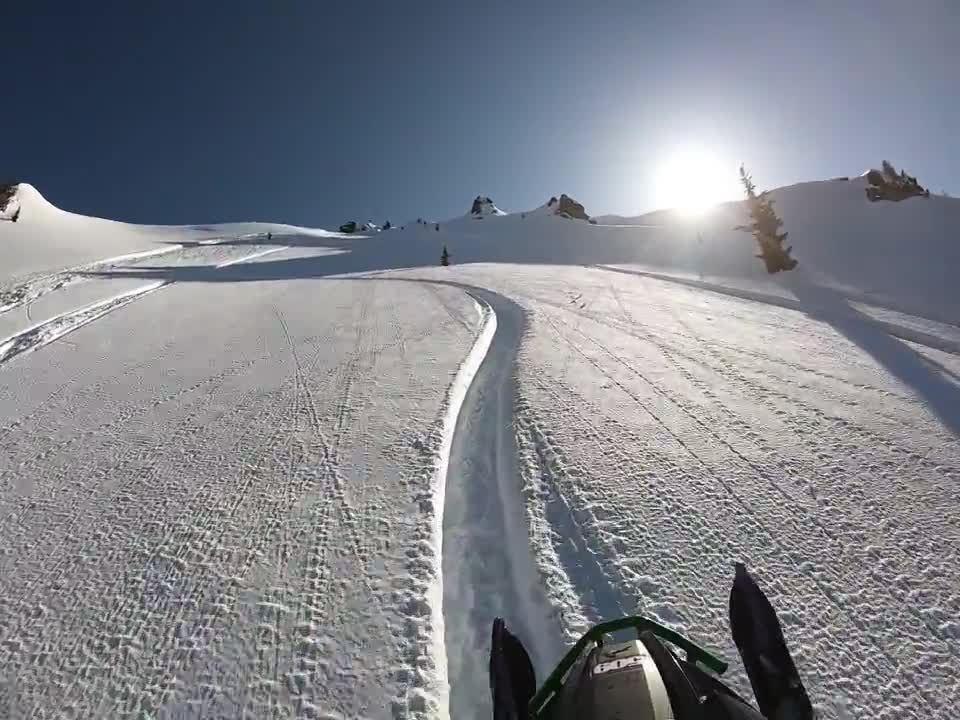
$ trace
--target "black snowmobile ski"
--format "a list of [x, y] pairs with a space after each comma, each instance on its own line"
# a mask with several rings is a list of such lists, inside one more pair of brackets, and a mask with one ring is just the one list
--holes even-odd
[[493, 703], [494, 720], [518, 720], [528, 717], [528, 705], [536, 690], [535, 672], [531, 661], [521, 641], [508, 631], [502, 618], [495, 618], [493, 625], [491, 639], [491, 649], [489, 669], [491, 694]]
[[729, 611], [731, 632], [749, 678], [760, 711], [768, 718], [812, 718], [813, 712], [811, 703], [786, 644], [775, 610], [742, 563], [737, 563], [729, 601]]

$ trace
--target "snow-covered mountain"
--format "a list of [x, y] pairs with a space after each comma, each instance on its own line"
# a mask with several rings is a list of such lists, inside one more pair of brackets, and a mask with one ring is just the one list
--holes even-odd
[[[25, 184], [17, 189], [20, 216], [0, 223], [0, 662], [0, 714], [77, 716], [488, 718], [487, 657], [490, 619], [502, 615], [527, 645], [541, 681], [578, 633], [598, 620], [639, 612], [676, 629], [732, 661], [727, 682], [751, 696], [728, 626], [726, 602], [735, 561], [747, 562], [780, 612], [786, 639], [821, 718], [952, 718], [960, 691], [954, 659], [960, 655], [960, 288], [949, 273], [957, 262], [960, 201], [937, 197], [869, 203], [860, 180], [805, 183], [773, 191], [800, 267], [768, 277], [749, 235], [731, 229], [745, 219], [742, 203], [728, 203], [693, 221], [665, 211], [634, 218], [567, 219], [557, 214], [560, 201], [509, 215], [481, 196], [480, 213], [388, 232], [350, 235], [261, 223], [173, 227], [133, 225], [63, 213]], [[437, 267], [445, 246], [453, 265]]]

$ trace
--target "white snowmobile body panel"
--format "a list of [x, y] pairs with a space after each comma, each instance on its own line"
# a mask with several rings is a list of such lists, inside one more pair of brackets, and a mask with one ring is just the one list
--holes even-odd
[[605, 645], [597, 651], [596, 665], [592, 669], [594, 680], [606, 695], [603, 710], [603, 717], [612, 720], [629, 717], [645, 720], [669, 720], [673, 715], [667, 691], [655, 662], [646, 647], [636, 639], [630, 641]]

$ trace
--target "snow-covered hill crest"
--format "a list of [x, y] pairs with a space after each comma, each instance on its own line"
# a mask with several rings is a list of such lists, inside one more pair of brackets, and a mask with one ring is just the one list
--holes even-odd
[[252, 222], [178, 226], [140, 225], [81, 215], [60, 209], [50, 202], [30, 183], [18, 183], [5, 211], [6, 216], [18, 213], [17, 222], [0, 221], [0, 286], [16, 279], [40, 273], [47, 273], [94, 262], [107, 258], [161, 249], [178, 243], [205, 242], [255, 235], [292, 235], [316, 237], [339, 237], [338, 233], [277, 223]]
[[[346, 243], [338, 233], [277, 224], [237, 223], [202, 226], [141, 226], [75, 215], [52, 206], [33, 186], [22, 184], [18, 191], [19, 222], [0, 222], [0, 245], [3, 255], [0, 284], [15, 278], [181, 243], [214, 242], [271, 235], [298, 236], [298, 243], [326, 244], [349, 253], [333, 262], [346, 272], [434, 265], [446, 244], [455, 263], [481, 262], [632, 265], [706, 279], [713, 283], [748, 282], [762, 291], [781, 291], [785, 280], [769, 278], [756, 257], [755, 243], [749, 235], [733, 229], [746, 220], [743, 202], [724, 203], [693, 219], [669, 209], [634, 217], [594, 216], [597, 226], [564, 220], [587, 212], [574, 200], [563, 194], [532, 211], [506, 214], [488, 196], [476, 196], [467, 214], [446, 222], [411, 223], [383, 237], [350, 236]], [[776, 210], [781, 216], [802, 275], [889, 306], [942, 320], [960, 317], [960, 299], [953, 290], [952, 269], [960, 264], [960, 244], [956, 240], [960, 219], [960, 200], [939, 196], [912, 198], [898, 203], [870, 202], [865, 196], [865, 178], [805, 182], [771, 191]], [[494, 223], [473, 222], [485, 218], [496, 218]]]
[[[847, 180], [810, 181], [775, 189], [769, 193], [789, 235], [787, 242], [800, 264], [798, 269], [822, 282], [934, 317], [960, 319], [960, 295], [954, 290], [953, 269], [960, 266], [960, 200], [942, 196], [916, 197], [900, 202], [870, 202], [865, 196], [866, 178], [858, 177]], [[751, 278], [768, 285], [750, 235], [733, 229], [747, 219], [744, 202], [723, 203], [698, 217], [685, 217], [676, 211], [663, 210], [630, 218], [607, 216], [596, 218], [602, 224], [633, 226], [634, 236], [655, 239], [639, 262], [703, 276]]]

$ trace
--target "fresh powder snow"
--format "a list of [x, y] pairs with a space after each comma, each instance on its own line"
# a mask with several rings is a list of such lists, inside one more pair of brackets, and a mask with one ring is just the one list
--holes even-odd
[[[10, 717], [488, 718], [487, 660], [490, 621], [501, 614], [529, 648], [541, 681], [580, 633], [597, 621], [640, 612], [682, 632], [732, 661], [727, 681], [749, 698], [750, 688], [728, 630], [727, 599], [735, 561], [747, 563], [775, 604], [806, 688], [822, 718], [954, 718], [960, 692], [960, 293], [949, 275], [959, 263], [960, 201], [942, 197], [870, 204], [861, 178], [798, 184], [772, 192], [800, 266], [790, 274], [767, 276], [749, 235], [732, 230], [745, 219], [742, 203], [723, 204], [693, 219], [668, 210], [637, 217], [564, 218], [549, 206], [508, 214], [482, 194], [455, 220], [347, 235], [278, 224], [139, 226], [64, 213], [28, 184], [17, 188], [18, 222], [0, 222], [0, 713]], [[438, 267], [444, 245], [453, 264]]]

